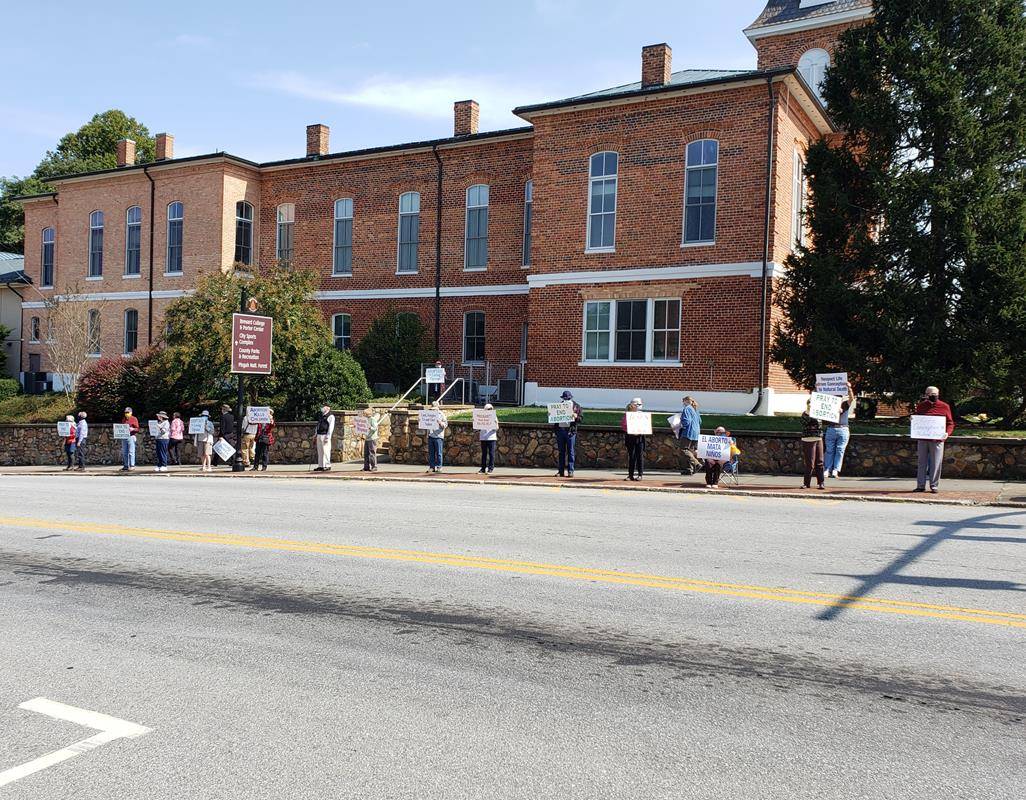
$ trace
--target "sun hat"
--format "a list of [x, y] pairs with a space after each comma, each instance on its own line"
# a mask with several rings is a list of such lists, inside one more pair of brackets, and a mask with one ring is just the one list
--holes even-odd
[[158, 411], [156, 415], [158, 419], [159, 418], [167, 419], [168, 416], [166, 412], [162, 411]]
[[640, 406], [643, 405], [642, 399], [640, 397], [636, 397], [631, 400], [632, 404]]
[[208, 417], [209, 417], [210, 413], [209, 410], [204, 410], [201, 412], [201, 416]]

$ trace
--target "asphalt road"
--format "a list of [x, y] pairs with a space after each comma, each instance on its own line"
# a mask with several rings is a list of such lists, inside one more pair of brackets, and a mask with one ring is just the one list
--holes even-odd
[[[301, 481], [231, 481], [149, 477], [27, 476], [0, 480], [0, 797], [13, 799], [230, 798], [1012, 798], [1022, 794], [1026, 727], [1026, 511], [512, 487]], [[24, 765], [84, 739], [69, 759], [21, 776]], [[45, 703], [19, 707], [36, 697], [146, 727], [129, 729]]]

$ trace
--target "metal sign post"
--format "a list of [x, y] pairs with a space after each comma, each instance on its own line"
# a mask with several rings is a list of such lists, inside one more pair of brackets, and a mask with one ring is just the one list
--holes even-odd
[[247, 298], [247, 291], [244, 286], [241, 291], [240, 312], [233, 315], [232, 334], [231, 372], [237, 375], [236, 432], [236, 451], [232, 465], [232, 472], [242, 472], [245, 468], [242, 460], [243, 430], [243, 411], [245, 404], [245, 374], [271, 375], [273, 318], [264, 316], [258, 316], [251, 313], [257, 310], [256, 300]]

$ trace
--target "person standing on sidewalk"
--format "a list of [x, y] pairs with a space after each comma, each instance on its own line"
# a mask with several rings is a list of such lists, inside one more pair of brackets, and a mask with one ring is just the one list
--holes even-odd
[[698, 408], [698, 403], [691, 396], [684, 396], [680, 417], [679, 442], [682, 449], [682, 455], [684, 464], [681, 475], [692, 475], [701, 467], [701, 462], [697, 456], [698, 441], [701, 430], [701, 418]]
[[169, 463], [179, 466], [181, 465], [180, 456], [180, 445], [184, 438], [184, 423], [179, 412], [173, 412], [173, 416], [170, 422], [169, 429]]
[[170, 424], [166, 412], [161, 411], [156, 414], [157, 422], [157, 433], [155, 438], [156, 454], [156, 462], [155, 471], [165, 473], [167, 472], [170, 435]]
[[259, 470], [266, 471], [268, 466], [269, 458], [269, 451], [275, 440], [274, 433], [275, 426], [273, 418], [273, 410], [269, 410], [269, 416], [270, 422], [257, 424], [255, 462], [252, 471]]
[[[494, 429], [483, 429], [479, 431], [479, 436], [481, 452], [481, 464], [479, 472], [483, 474], [491, 474], [494, 470], [495, 455], [497, 447], [497, 439], [498, 427]], [[489, 411], [494, 411], [492, 404], [486, 404], [483, 409]]]
[[244, 468], [249, 468], [255, 459], [255, 441], [257, 433], [258, 425], [250, 420], [248, 409], [241, 422], [242, 436], [242, 442], [241, 457]]
[[367, 417], [368, 431], [364, 439], [364, 460], [363, 471], [377, 471], [377, 451], [379, 436], [379, 429], [381, 417], [373, 408], [369, 407], [362, 413]]
[[65, 421], [69, 424], [69, 432], [64, 441], [64, 449], [66, 457], [66, 464], [65, 471], [69, 471], [73, 468], [73, 464], [76, 454], [77, 430], [74, 415], [66, 415]]
[[561, 401], [572, 401], [574, 417], [570, 423], [557, 423], [555, 428], [558, 452], [558, 468], [557, 477], [574, 477], [576, 439], [579, 425], [583, 419], [582, 410], [579, 404], [573, 401], [573, 394], [567, 390], [561, 394]]
[[440, 473], [443, 462], [443, 449], [445, 432], [448, 426], [447, 418], [440, 407], [439, 401], [435, 400], [432, 404], [432, 408], [438, 412], [438, 426], [428, 432], [428, 472]]
[[126, 439], [122, 440], [122, 458], [123, 464], [122, 471], [130, 471], [135, 468], [136, 456], [136, 436], [139, 430], [139, 421], [134, 415], [131, 407], [126, 407], [124, 413], [122, 423], [129, 426], [130, 436]]
[[[235, 437], [235, 417], [231, 410], [231, 406], [227, 404], [223, 404], [221, 408], [221, 414], [218, 434], [218, 438], [232, 444]], [[220, 457], [214, 454], [214, 465], [222, 463]], [[224, 462], [230, 466], [230, 462]]]
[[851, 413], [855, 411], [856, 399], [851, 382], [847, 383], [848, 395], [846, 400], [842, 402], [840, 417], [838, 423], [826, 422], [825, 441], [825, 468], [827, 477], [837, 478], [841, 469], [845, 452], [850, 438], [849, 420]]
[[918, 440], [917, 492], [924, 492], [928, 481], [931, 493], [938, 493], [944, 452], [944, 443], [954, 430], [955, 425], [950, 405], [939, 399], [939, 388], [930, 385], [925, 391], [924, 398], [915, 407], [915, 415], [940, 416], [946, 418], [945, 437], [939, 440]]
[[633, 398], [627, 406], [621, 421], [621, 428], [624, 433], [624, 439], [628, 462], [628, 481], [641, 481], [644, 473], [644, 454], [646, 443], [646, 436], [628, 433], [627, 413], [642, 411], [642, 398]]
[[806, 405], [806, 409], [801, 416], [802, 435], [801, 440], [801, 447], [804, 466], [804, 473], [803, 484], [804, 488], [810, 488], [812, 477], [814, 473], [817, 480], [817, 489], [825, 489], [824, 470], [824, 458], [823, 431], [822, 422], [818, 419], [811, 417], [811, 396]]
[[214, 427], [209, 418], [209, 411], [205, 410], [200, 414], [204, 421], [204, 431], [194, 436], [194, 443], [200, 460], [201, 472], [210, 472], [212, 469], [211, 462], [214, 439]]
[[330, 406], [324, 405], [321, 409], [316, 422], [315, 442], [318, 464], [314, 471], [331, 471], [331, 461], [332, 439], [335, 423], [335, 417], [331, 412]]
[[76, 426], [76, 447], [77, 469], [81, 471], [85, 471], [86, 456], [88, 433], [87, 412], [81, 410], [78, 414], [78, 422]]

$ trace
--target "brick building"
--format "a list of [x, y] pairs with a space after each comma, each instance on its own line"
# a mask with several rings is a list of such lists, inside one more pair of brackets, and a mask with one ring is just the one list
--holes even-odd
[[[171, 135], [158, 135], [156, 162], [137, 166], [132, 141], [119, 143], [119, 168], [55, 180], [55, 194], [25, 198], [27, 271], [41, 295], [55, 293], [98, 306], [89, 321], [97, 353], [122, 353], [160, 341], [164, 309], [207, 272], [285, 261], [321, 274], [316, 301], [343, 347], [356, 343], [377, 316], [391, 308], [417, 314], [437, 336], [442, 360], [468, 370], [486, 363], [497, 373], [521, 369], [525, 402], [550, 402], [566, 387], [585, 405], [616, 407], [638, 394], [650, 408], [675, 409], [685, 391], [710, 410], [769, 413], [800, 408], [804, 397], [766, 353], [777, 313], [773, 297], [785, 260], [803, 234], [803, 155], [811, 141], [837, 133], [816, 93], [839, 33], [871, 16], [871, 0], [772, 0], [745, 33], [757, 51], [756, 70], [672, 70], [668, 44], [643, 48], [639, 82], [515, 109], [525, 127], [481, 133], [475, 101], [455, 102], [453, 137], [349, 152], [331, 152], [327, 126], [307, 126], [305, 157], [260, 164], [225, 153], [175, 159]], [[47, 371], [45, 347], [30, 340], [23, 349], [22, 372]], [[23, 330], [31, 328], [46, 308], [39, 298], [23, 302]]]

